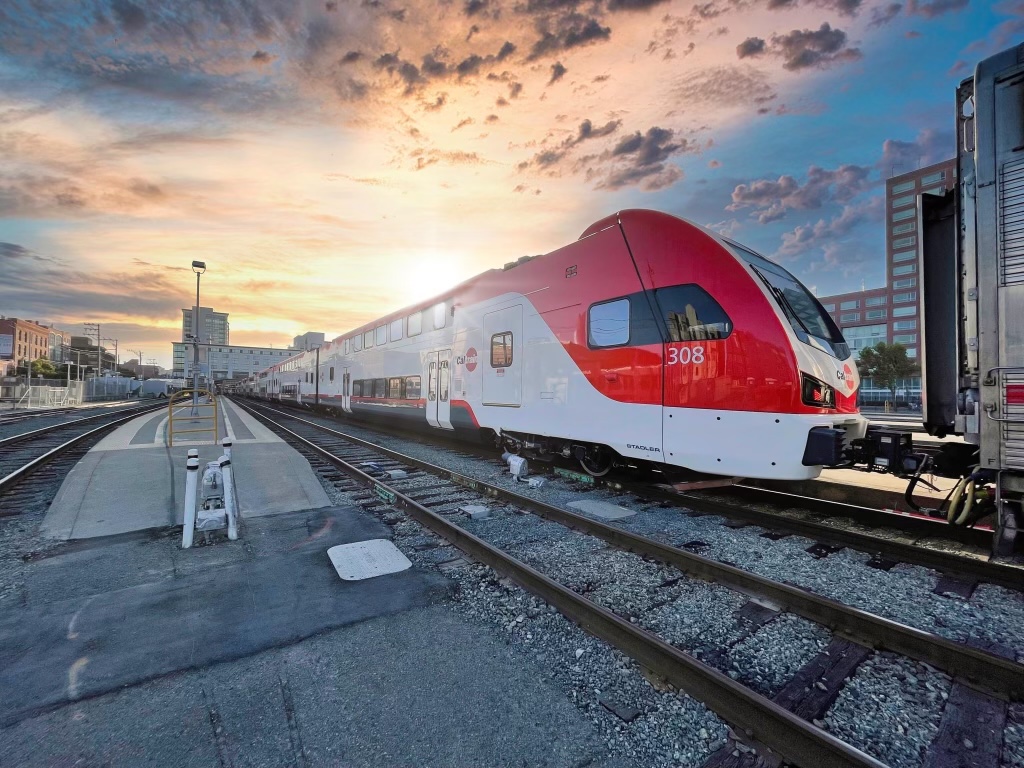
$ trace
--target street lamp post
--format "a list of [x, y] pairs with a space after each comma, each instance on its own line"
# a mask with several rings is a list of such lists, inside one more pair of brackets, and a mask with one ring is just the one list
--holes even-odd
[[199, 351], [200, 335], [199, 326], [200, 304], [200, 277], [206, 270], [206, 266], [204, 262], [198, 261], [192, 261], [192, 269], [196, 274], [197, 279], [196, 296], [196, 303], [192, 322], [194, 348], [193, 369], [193, 410], [198, 406], [199, 372]]

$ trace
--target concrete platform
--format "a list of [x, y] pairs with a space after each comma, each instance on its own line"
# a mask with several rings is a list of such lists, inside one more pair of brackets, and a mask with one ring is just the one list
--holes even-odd
[[336, 574], [325, 551], [335, 545], [390, 536], [389, 529], [356, 507], [334, 507], [253, 518], [242, 540], [182, 551], [173, 531], [145, 532], [67, 542], [43, 558], [26, 561], [25, 596], [0, 609], [0, 766], [102, 765], [107, 766], [401, 766], [534, 765], [621, 768], [589, 719], [534, 666], [532, 655], [518, 656], [503, 637], [462, 619], [445, 606], [453, 586], [443, 575], [414, 568], [364, 581], [344, 582]]
[[[45, 536], [60, 539], [82, 539], [182, 524], [187, 453], [190, 448], [198, 448], [201, 467], [223, 454], [219, 442], [186, 440], [167, 446], [167, 412], [139, 416], [100, 441], [68, 475], [52, 504], [40, 529]], [[220, 400], [219, 437], [233, 438], [232, 461], [238, 494], [240, 512], [243, 518], [328, 506], [330, 501], [305, 459], [257, 421], [227, 401]]]

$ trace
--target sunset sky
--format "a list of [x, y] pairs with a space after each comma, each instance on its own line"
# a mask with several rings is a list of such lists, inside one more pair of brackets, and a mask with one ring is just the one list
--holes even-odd
[[782, 263], [821, 295], [884, 284], [884, 178], [953, 156], [953, 90], [981, 58], [1024, 40], [1024, 0], [904, 0], [712, 0], [705, 2], [518, 0], [409, 1], [193, 0], [186, 2], [4, 0], [0, 5], [0, 313], [43, 322], [82, 336], [82, 323], [102, 323], [103, 335], [118, 338], [122, 361], [135, 349], [169, 367], [172, 341], [180, 339], [181, 309], [194, 303], [193, 258], [207, 261], [201, 304], [230, 314], [232, 343], [283, 346], [305, 330], [337, 334], [525, 254], [545, 253], [573, 241], [593, 222], [624, 207], [667, 211], [722, 232]]

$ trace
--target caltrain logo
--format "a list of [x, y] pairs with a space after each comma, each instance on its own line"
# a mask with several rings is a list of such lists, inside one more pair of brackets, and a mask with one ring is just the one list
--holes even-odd
[[456, 356], [456, 364], [463, 364], [469, 372], [473, 372], [477, 368], [478, 360], [477, 351], [472, 347], [467, 350], [466, 356]]
[[853, 376], [853, 372], [849, 365], [850, 364], [844, 364], [844, 370], [837, 372], [837, 377], [839, 380], [844, 382], [849, 390], [853, 390], [855, 388], [855, 384]]

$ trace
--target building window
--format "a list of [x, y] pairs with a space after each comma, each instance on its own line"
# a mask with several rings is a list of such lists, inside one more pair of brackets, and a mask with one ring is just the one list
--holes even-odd
[[908, 358], [917, 358], [917, 347], [906, 348], [906, 354]]
[[860, 312], [850, 313], [840, 315], [840, 322], [856, 322], [860, 320]]
[[902, 317], [913, 316], [917, 314], [916, 306], [908, 305], [909, 306], [895, 307], [893, 309], [893, 317]]
[[[894, 222], [916, 217], [916, 208], [909, 208], [893, 212], [890, 219]], [[896, 233], [894, 228], [894, 234]]]
[[915, 287], [916, 285], [916, 278], [906, 278], [902, 279], [893, 281], [893, 288], [899, 289]]
[[836, 308], [836, 306], [833, 302], [829, 304], [824, 304], [823, 307], [827, 312], [834, 312]]
[[937, 195], [941, 196], [946, 194], [946, 190], [945, 186], [938, 186], [922, 191], [922, 194]]
[[879, 306], [887, 304], [887, 296], [882, 295], [880, 296], [875, 296], [866, 298], [865, 302], [865, 306]]
[[916, 272], [916, 264], [903, 264], [905, 265], [897, 266], [893, 267], [892, 273], [894, 276], [901, 275], [912, 274]]
[[917, 326], [916, 320], [906, 320], [904, 321], [898, 321], [893, 323], [893, 331], [902, 331], [915, 330]]
[[400, 340], [403, 338], [402, 327], [403, 323], [402, 319], [397, 319], [390, 324], [390, 338], [392, 342]]
[[895, 208], [913, 204], [915, 201], [915, 195], [905, 195], [900, 197], [892, 199], [892, 207]]
[[630, 330], [629, 326], [630, 306], [628, 299], [624, 298], [591, 306], [588, 313], [588, 341], [591, 347], [604, 347], [624, 345], [628, 343]]
[[893, 303], [903, 303], [911, 301], [916, 301], [916, 291], [911, 291], [913, 292], [908, 292], [896, 294], [893, 297]]
[[885, 319], [887, 315], [887, 310], [883, 309], [878, 309], [874, 310], [870, 310], [866, 311], [865, 316], [865, 320], [876, 320]]
[[895, 335], [893, 338], [893, 343], [906, 344], [912, 343], [916, 343], [917, 335], [915, 334], [903, 334], [901, 335]]
[[335, 369], [333, 366], [329, 368], [329, 380], [333, 382], [335, 377]]
[[859, 300], [854, 300], [850, 301], [845, 301], [840, 304], [840, 309], [843, 310], [858, 309], [860, 306]]
[[939, 171], [924, 177], [921, 180], [922, 187], [932, 185], [946, 180], [946, 171]]
[[914, 180], [902, 182], [891, 187], [890, 192], [892, 194], [897, 194], [914, 190], [916, 186], [916, 181]]
[[447, 310], [446, 303], [442, 302], [433, 307], [433, 325], [434, 329], [442, 329], [446, 326]]
[[892, 228], [892, 234], [897, 235], [902, 234], [916, 230], [916, 222], [908, 222], [908, 223], [897, 225]]
[[375, 329], [375, 340], [376, 346], [381, 346], [387, 343], [387, 325], [381, 325]]
[[491, 359], [490, 363], [492, 368], [504, 368], [512, 365], [513, 355], [513, 336], [511, 332], [504, 332], [495, 334], [491, 338]]
[[893, 240], [892, 245], [893, 248], [907, 248], [916, 245], [916, 235], [904, 237]]
[[412, 337], [420, 334], [422, 330], [422, 312], [416, 312], [407, 317], [407, 336]]
[[893, 262], [901, 262], [911, 260], [917, 258], [917, 253], [914, 249], [909, 251], [903, 251], [894, 253], [892, 258]]
[[887, 334], [887, 326], [884, 324], [866, 326], [856, 326], [842, 330], [844, 338], [851, 349], [858, 351], [875, 345], [881, 341], [885, 341]]

